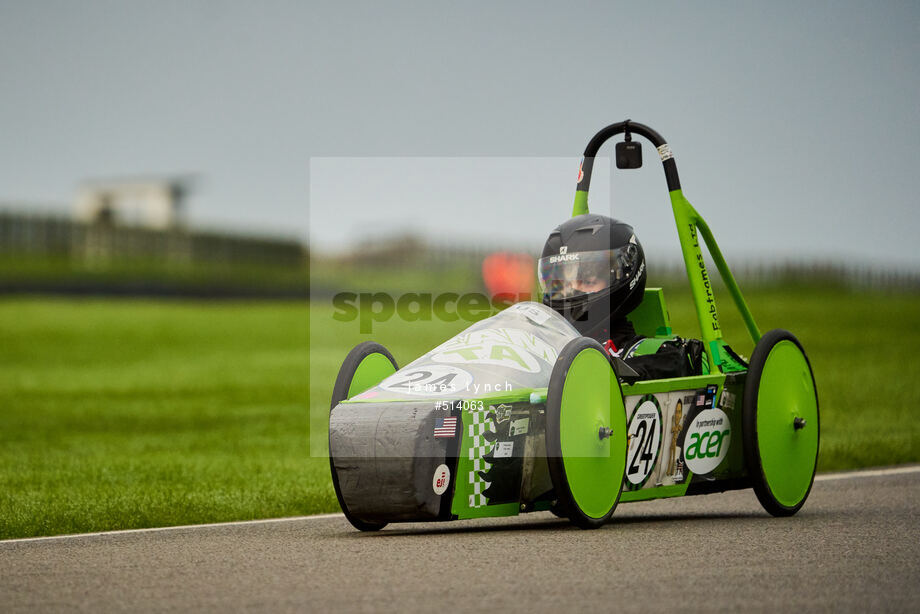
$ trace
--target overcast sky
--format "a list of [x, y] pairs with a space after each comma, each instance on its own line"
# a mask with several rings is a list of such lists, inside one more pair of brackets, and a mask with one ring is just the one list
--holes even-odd
[[[392, 227], [446, 230], [454, 237], [508, 238], [509, 243], [541, 245], [548, 231], [570, 213], [578, 157], [592, 133], [609, 123], [629, 118], [649, 124], [666, 136], [675, 154], [685, 193], [710, 224], [728, 256], [815, 256], [920, 269], [920, 219], [915, 185], [920, 135], [920, 3], [784, 2], [598, 3], [437, 2], [39, 2], [0, 0], [0, 200], [34, 207], [68, 204], [83, 178], [195, 172], [203, 178], [189, 213], [196, 224], [315, 237], [334, 243]], [[609, 192], [606, 177], [595, 177], [593, 207], [633, 222], [647, 248], [662, 249], [676, 241], [660, 166], [647, 143], [644, 169], [616, 174]]]

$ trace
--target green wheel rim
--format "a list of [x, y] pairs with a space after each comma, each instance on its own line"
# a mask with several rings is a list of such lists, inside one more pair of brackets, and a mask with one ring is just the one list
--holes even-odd
[[[814, 381], [807, 359], [797, 344], [789, 340], [781, 340], [772, 347], [765, 362], [758, 391], [756, 419], [757, 439], [764, 479], [777, 502], [786, 507], [796, 507], [807, 495], [811, 487], [818, 450], [818, 407]], [[793, 425], [795, 418], [805, 419], [805, 427], [796, 430]]]
[[367, 390], [383, 381], [385, 378], [396, 372], [396, 368], [391, 362], [389, 357], [380, 353], [371, 353], [361, 360], [356, 369], [352, 380], [349, 387], [346, 399], [349, 399]]
[[[565, 378], [560, 405], [560, 433], [561, 455], [567, 483], [575, 504], [588, 517], [597, 519], [605, 517], [616, 505], [621, 492], [626, 460], [626, 430], [625, 409], [615, 375], [604, 355], [592, 348], [586, 348], [576, 355]], [[601, 428], [613, 429], [610, 437], [602, 439], [599, 434]]]

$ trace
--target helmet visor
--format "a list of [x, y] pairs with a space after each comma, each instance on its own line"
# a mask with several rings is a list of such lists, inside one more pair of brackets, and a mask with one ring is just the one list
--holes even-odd
[[639, 261], [639, 251], [634, 243], [616, 249], [566, 253], [562, 253], [541, 258], [538, 265], [539, 279], [544, 296], [552, 300], [566, 299], [582, 295], [598, 293], [607, 290], [615, 290], [631, 282], [638, 275]]

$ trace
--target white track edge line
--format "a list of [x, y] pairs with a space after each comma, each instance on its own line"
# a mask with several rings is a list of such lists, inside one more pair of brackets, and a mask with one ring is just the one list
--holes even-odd
[[815, 477], [815, 481], [826, 481], [870, 477], [875, 477], [913, 473], [920, 472], [920, 465], [909, 465], [879, 469], [820, 474]]
[[276, 518], [201, 524], [185, 525], [119, 530], [86, 533], [12, 539], [8, 540], [0, 540], [0, 546], [5, 544], [29, 542], [105, 536], [115, 536], [129, 534], [210, 528], [254, 525], [335, 518], [344, 518], [344, 514], [340, 513], [325, 514]]
[[[104, 536], [115, 536], [129, 534], [196, 529], [254, 525], [338, 518], [345, 518], [342, 513], [277, 518], [202, 524], [106, 531], [100, 532], [0, 540], [0, 545], [41, 541], [47, 541]], [[920, 472], [920, 465], [909, 465], [890, 468], [819, 474], [815, 478], [815, 482], [860, 478], [876, 477], [914, 473]]]

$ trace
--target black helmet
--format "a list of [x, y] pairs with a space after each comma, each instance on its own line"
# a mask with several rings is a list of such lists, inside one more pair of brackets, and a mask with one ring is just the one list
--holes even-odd
[[632, 227], [627, 224], [602, 215], [586, 214], [571, 218], [551, 232], [545, 244], [538, 268], [544, 303], [567, 318], [583, 336], [598, 338], [608, 333], [611, 320], [624, 317], [639, 305], [643, 297], [647, 277], [644, 253]]

